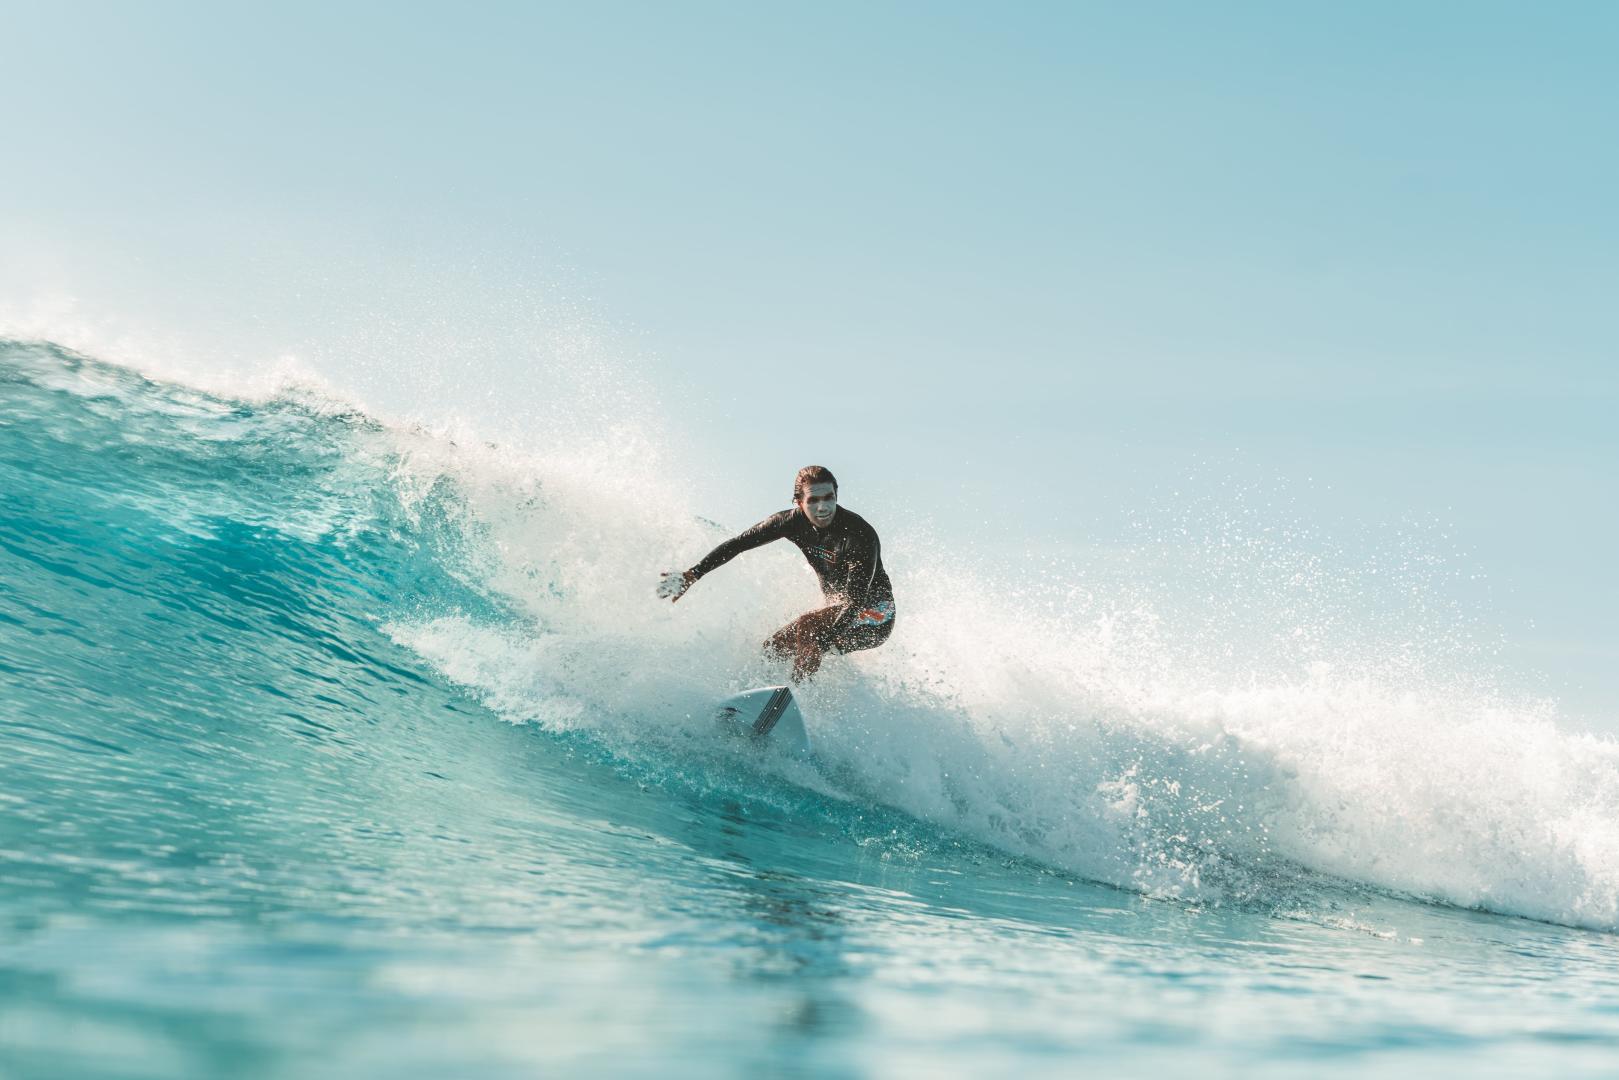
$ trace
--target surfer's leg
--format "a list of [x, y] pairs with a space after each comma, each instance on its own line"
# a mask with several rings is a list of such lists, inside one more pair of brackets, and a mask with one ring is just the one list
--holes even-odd
[[797, 683], [818, 671], [824, 650], [829, 646], [834, 628], [845, 609], [841, 606], [833, 606], [804, 614], [774, 633], [763, 645], [763, 651], [774, 658], [793, 660], [791, 681]]

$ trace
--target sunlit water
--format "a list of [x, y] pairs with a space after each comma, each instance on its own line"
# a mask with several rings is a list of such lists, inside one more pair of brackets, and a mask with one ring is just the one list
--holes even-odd
[[875, 655], [835, 663], [805, 697], [818, 758], [808, 765], [738, 747], [704, 722], [706, 703], [769, 674], [751, 655], [775, 611], [739, 613], [721, 584], [677, 614], [650, 596], [670, 543], [700, 554], [715, 531], [637, 485], [638, 468], [604, 443], [524, 460], [449, 434], [391, 427], [306, 389], [236, 400], [159, 382], [44, 345], [0, 342], [0, 1077], [970, 1075], [1395, 1073], [1611, 1075], [1619, 1070], [1619, 958], [1614, 929], [1619, 771], [1612, 743], [1562, 735], [1550, 721], [1428, 685], [1302, 682], [1214, 694], [1151, 680], [1156, 663], [1120, 660], [1144, 643], [1056, 622], [987, 650], [970, 681], [950, 682], [960, 611], [921, 573], [896, 574], [902, 613], [894, 644]]

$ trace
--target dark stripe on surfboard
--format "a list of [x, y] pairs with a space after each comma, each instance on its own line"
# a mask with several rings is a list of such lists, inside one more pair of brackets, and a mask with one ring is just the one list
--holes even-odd
[[753, 728], [754, 735], [759, 736], [767, 735], [779, 720], [791, 698], [790, 689], [785, 686], [776, 690], [760, 715]]

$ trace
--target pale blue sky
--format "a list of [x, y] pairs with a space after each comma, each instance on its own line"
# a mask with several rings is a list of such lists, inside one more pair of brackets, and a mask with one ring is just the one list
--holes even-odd
[[[1193, 483], [1279, 492], [1280, 516], [1305, 521], [1352, 551], [1387, 550], [1405, 522], [1428, 521], [1489, 583], [1475, 598], [1507, 634], [1506, 660], [1597, 726], [1619, 727], [1619, 573], [1613, 566], [1619, 377], [1619, 7], [1608, 3], [575, 5], [564, 6], [17, 4], [0, 1], [8, 105], [0, 151], [0, 308], [72, 294], [78, 319], [213, 345], [249, 367], [284, 349], [317, 356], [334, 379], [404, 409], [436, 364], [492, 367], [507, 390], [485, 418], [492, 432], [520, 425], [532, 383], [509, 345], [561, 325], [632, 363], [660, 396], [711, 517], [741, 525], [775, 506], [793, 466], [818, 459], [839, 468], [848, 502], [875, 520], [935, 520], [935, 531], [1001, 551], [1128, 543], [1127, 517]], [[351, 345], [417, 342], [393, 378]], [[812, 386], [833, 406], [812, 414], [801, 397]]]

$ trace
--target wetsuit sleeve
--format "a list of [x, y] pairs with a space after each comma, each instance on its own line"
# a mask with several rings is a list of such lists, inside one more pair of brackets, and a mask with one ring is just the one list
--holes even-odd
[[788, 510], [771, 516], [718, 546], [688, 572], [694, 581], [723, 565], [741, 553], [785, 537], [793, 511]]

